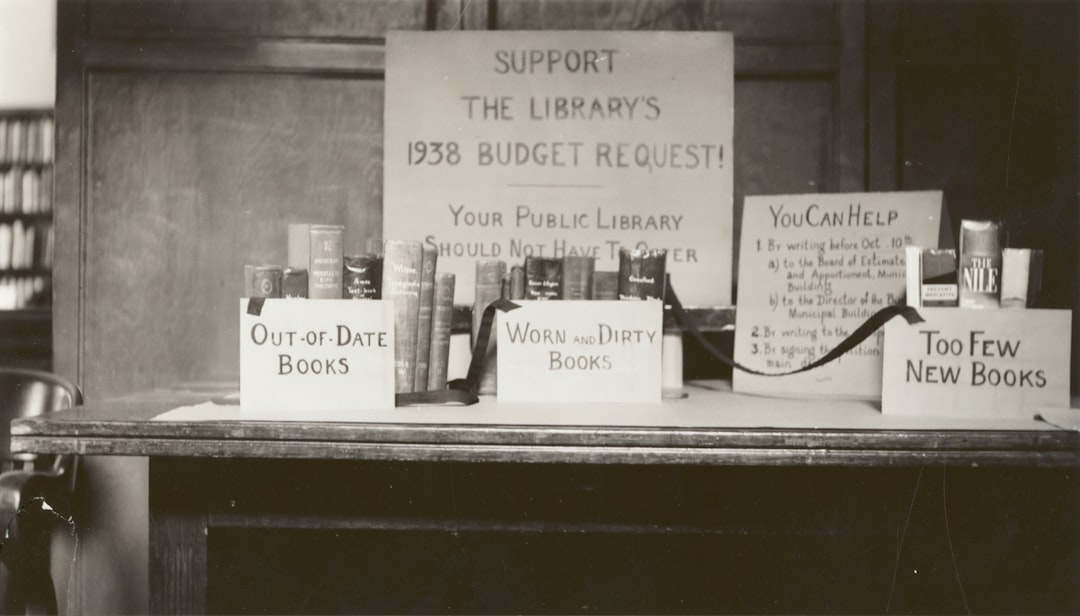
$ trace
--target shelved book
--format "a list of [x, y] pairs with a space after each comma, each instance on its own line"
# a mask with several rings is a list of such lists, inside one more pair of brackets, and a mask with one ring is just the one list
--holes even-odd
[[382, 287], [382, 297], [395, 303], [395, 393], [408, 393], [414, 390], [416, 356], [419, 337], [418, 327], [420, 300], [421, 273], [423, 266], [423, 248], [419, 241], [387, 240], [384, 249]]

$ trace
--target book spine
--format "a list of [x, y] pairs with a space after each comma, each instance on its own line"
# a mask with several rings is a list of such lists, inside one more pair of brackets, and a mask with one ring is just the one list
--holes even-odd
[[342, 287], [343, 275], [343, 225], [311, 225], [309, 234], [310, 240], [310, 257], [308, 269], [309, 283], [308, 297], [312, 299], [341, 299], [343, 295]]
[[[500, 298], [502, 278], [506, 271], [506, 265], [504, 261], [483, 259], [476, 262], [475, 290], [472, 320], [472, 345], [476, 353], [475, 346], [484, 310], [492, 302]], [[497, 390], [497, 377], [496, 344], [495, 326], [493, 326], [487, 347], [481, 350], [484, 354], [484, 369], [480, 379], [479, 388], [479, 394], [495, 394]]]
[[420, 283], [422, 263], [422, 247], [419, 241], [389, 240], [385, 242], [383, 266], [382, 291], [383, 299], [394, 301], [395, 327], [395, 393], [409, 393], [414, 385], [418, 317], [420, 300]]
[[595, 270], [595, 258], [586, 256], [566, 256], [564, 260], [563, 279], [563, 300], [592, 300], [592, 289]]
[[619, 299], [630, 300], [654, 298], [662, 300], [664, 296], [666, 268], [666, 249], [636, 250], [621, 248], [618, 284], [618, 293]]
[[595, 300], [615, 300], [619, 299], [618, 291], [619, 271], [606, 271], [602, 270], [594, 272], [592, 298]]
[[414, 384], [413, 391], [426, 391], [430, 367], [429, 363], [431, 342], [434, 304], [435, 280], [438, 252], [433, 246], [423, 245], [422, 250], [422, 260], [420, 284], [420, 293], [418, 313], [418, 338], [416, 352]]
[[958, 305], [957, 270], [957, 261], [956, 252], [951, 249], [925, 249], [920, 252], [920, 283], [919, 292], [921, 296], [921, 305], [928, 307], [954, 307]]
[[562, 268], [562, 260], [557, 258], [547, 258], [527, 256], [524, 263], [525, 279], [525, 300], [546, 300], [559, 299], [562, 294], [563, 273]]
[[439, 391], [445, 389], [447, 384], [450, 348], [452, 331], [453, 303], [455, 290], [456, 276], [452, 273], [437, 273], [435, 278], [430, 350], [429, 350], [427, 391]]
[[297, 270], [307, 270], [310, 264], [310, 231], [311, 225], [304, 223], [288, 224], [287, 237], [287, 267]]
[[286, 268], [283, 273], [282, 286], [282, 296], [286, 298], [307, 298], [309, 285], [307, 271], [303, 269]]
[[512, 300], [520, 300], [525, 299], [526, 278], [524, 266], [519, 265], [515, 265], [511, 268], [510, 275], [510, 290], [508, 298]]
[[[254, 271], [256, 266], [252, 264], [245, 264], [243, 267], [243, 293], [242, 297], [247, 298], [253, 297], [254, 287], [253, 281], [254, 279]], [[0, 269], [3, 269], [3, 263], [1, 258], [0, 261]], [[3, 248], [0, 248], [0, 252], [2, 252]], [[0, 240], [0, 244], [2, 244], [2, 240]]]
[[1041, 287], [1042, 261], [1043, 251], [1037, 249], [1005, 248], [1002, 252], [1001, 308], [1024, 308], [1033, 306], [1036, 302]]
[[960, 242], [960, 263], [958, 280], [959, 288], [959, 305], [963, 308], [991, 308], [999, 306], [999, 301], [1001, 270], [1001, 241], [999, 224], [990, 221], [963, 220], [961, 225]]
[[922, 252], [923, 248], [918, 246], [909, 245], [905, 247], [905, 259], [906, 305], [912, 307], [917, 308], [921, 307], [921, 296], [920, 292], [922, 277], [921, 272]]
[[343, 282], [343, 298], [350, 299], [381, 299], [382, 272], [383, 258], [375, 253], [367, 253], [345, 257], [344, 261]]

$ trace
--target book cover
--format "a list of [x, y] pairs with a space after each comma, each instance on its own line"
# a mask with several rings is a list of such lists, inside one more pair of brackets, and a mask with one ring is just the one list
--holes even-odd
[[344, 257], [343, 288], [343, 297], [347, 299], [381, 299], [382, 271], [383, 259], [380, 255], [373, 253], [358, 254]]
[[563, 271], [563, 264], [562, 259], [527, 256], [524, 263], [525, 283], [525, 300], [545, 300], [560, 299], [562, 295]]
[[[481, 259], [476, 262], [475, 290], [472, 320], [472, 344], [474, 350], [484, 311], [489, 304], [501, 297], [501, 287], [502, 279], [506, 271], [506, 265], [504, 261], [500, 260]], [[497, 390], [497, 370], [495, 325], [494, 324], [486, 348], [482, 350], [485, 359], [484, 368], [479, 385], [479, 394], [495, 394]]]
[[450, 348], [452, 331], [453, 307], [456, 277], [453, 273], [445, 273], [439, 272], [435, 277], [430, 349], [429, 350], [427, 391], [439, 391], [445, 389], [447, 384]]
[[923, 249], [920, 254], [920, 286], [921, 306], [932, 307], [954, 307], [958, 305], [957, 270], [957, 259], [956, 252], [951, 249]]
[[307, 270], [310, 264], [310, 229], [311, 225], [306, 223], [293, 223], [288, 225], [287, 236], [287, 267], [297, 270]]
[[619, 299], [629, 300], [653, 298], [664, 299], [666, 267], [666, 249], [634, 250], [620, 248], [618, 291]]
[[435, 247], [423, 244], [420, 284], [420, 292], [418, 314], [416, 359], [413, 391], [423, 391], [427, 390], [434, 304], [435, 280], [438, 253]]
[[509, 276], [510, 278], [510, 289], [507, 298], [513, 300], [518, 300], [525, 299], [525, 294], [526, 280], [524, 267], [520, 265], [515, 265], [511, 267]]
[[252, 276], [252, 293], [251, 297], [266, 298], [282, 298], [283, 268], [277, 265], [262, 265], [254, 268]]
[[587, 256], [566, 256], [564, 260], [563, 273], [563, 300], [587, 300], [592, 299], [592, 290], [595, 267], [595, 258]]
[[619, 299], [618, 291], [619, 271], [612, 271], [601, 270], [594, 272], [592, 296], [593, 300], [615, 300]]
[[309, 288], [308, 297], [312, 299], [341, 299], [343, 295], [343, 239], [344, 227], [340, 225], [310, 225], [309, 233], [310, 241], [310, 259], [308, 267]]
[[960, 257], [958, 281], [959, 289], [959, 305], [963, 308], [993, 308], [999, 306], [1001, 271], [1001, 239], [1000, 226], [994, 221], [963, 220], [961, 225], [960, 240]]
[[422, 258], [422, 245], [419, 241], [387, 240], [384, 244], [383, 273], [381, 286], [383, 299], [394, 301], [395, 327], [395, 393], [410, 393], [414, 385], [416, 351], [418, 339], [418, 328]]
[[1002, 308], [1020, 308], [1033, 307], [1037, 302], [1041, 289], [1043, 257], [1043, 251], [1039, 249], [1011, 248], [1004, 248], [1002, 254], [1002, 278], [1000, 303]]
[[286, 298], [307, 298], [309, 285], [307, 271], [303, 269], [286, 268], [283, 272], [282, 285], [282, 296]]

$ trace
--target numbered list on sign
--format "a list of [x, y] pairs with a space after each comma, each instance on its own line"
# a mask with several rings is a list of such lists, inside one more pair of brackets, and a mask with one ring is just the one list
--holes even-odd
[[[941, 216], [941, 192], [818, 194], [746, 197], [740, 255], [735, 359], [746, 367], [774, 375], [796, 370], [823, 357], [882, 307], [904, 302], [906, 268], [904, 252], [905, 245], [937, 246]], [[858, 397], [880, 397], [884, 334], [879, 331], [836, 361], [810, 371], [786, 376], [760, 376], [736, 370], [733, 378], [735, 391], [785, 395], [815, 394]]]

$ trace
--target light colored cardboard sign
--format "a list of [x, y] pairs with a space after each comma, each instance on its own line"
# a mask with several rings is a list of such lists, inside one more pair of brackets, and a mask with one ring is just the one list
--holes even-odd
[[659, 403], [661, 398], [662, 302], [658, 301], [520, 301], [521, 308], [498, 314], [498, 400], [526, 402], [600, 402]]
[[394, 324], [393, 301], [345, 300], [266, 299], [259, 315], [248, 314], [248, 299], [240, 299], [240, 350], [241, 408], [265, 411], [294, 411], [296, 419], [303, 420], [305, 410], [350, 410], [394, 407]]
[[921, 308], [919, 312], [926, 322], [910, 325], [902, 319], [895, 319], [886, 325], [882, 407], [884, 414], [964, 417], [1029, 418], [1042, 406], [1068, 407], [1070, 399], [1070, 366], [1071, 314], [1070, 310]]
[[[794, 370], [822, 357], [880, 308], [900, 302], [906, 288], [905, 245], [937, 246], [943, 215], [942, 192], [936, 191], [915, 192], [858, 193], [749, 196], [744, 200], [734, 358], [744, 365], [770, 374]], [[881, 396], [882, 337], [880, 331], [841, 358], [822, 367], [798, 374], [774, 378], [734, 371], [733, 384], [735, 391], [781, 395], [823, 395], [872, 398]]]
[[598, 269], [617, 270], [619, 248], [668, 248], [668, 267], [684, 301], [693, 305], [730, 305], [733, 213], [733, 39], [729, 32], [472, 32], [388, 32], [385, 97], [383, 237], [418, 240], [439, 249], [439, 269], [457, 274], [455, 303], [472, 303], [476, 259], [493, 258], [519, 264], [527, 256], [595, 255]]

